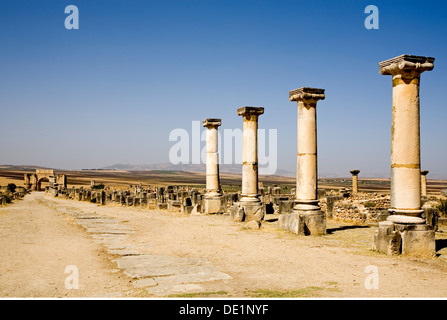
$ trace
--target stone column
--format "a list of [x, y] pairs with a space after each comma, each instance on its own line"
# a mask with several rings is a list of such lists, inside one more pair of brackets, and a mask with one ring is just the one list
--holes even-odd
[[360, 172], [360, 170], [351, 170], [350, 172], [352, 175], [352, 193], [355, 194], [358, 192], [358, 175]]
[[204, 202], [204, 213], [210, 214], [223, 212], [222, 207], [222, 194], [219, 175], [219, 166], [218, 143], [218, 127], [221, 126], [221, 119], [203, 119], [203, 125], [206, 129], [206, 192]]
[[[391, 162], [391, 204], [389, 209], [390, 215], [385, 222], [379, 224], [379, 229], [375, 237], [375, 246], [377, 250], [389, 253], [401, 253], [406, 255], [423, 256], [433, 256], [435, 252], [435, 246], [434, 231], [431, 226], [425, 225], [425, 219], [420, 217], [423, 211], [421, 207], [420, 147], [420, 114], [419, 95], [420, 75], [425, 71], [429, 71], [433, 69], [434, 58], [408, 55], [402, 55], [379, 63], [380, 74], [392, 76], [393, 91], [392, 96]], [[387, 238], [392, 232], [395, 238], [392, 242]], [[389, 248], [398, 246], [401, 244], [400, 248]]]
[[264, 107], [250, 107], [246, 106], [238, 109], [237, 114], [243, 117], [243, 133], [242, 174], [242, 190], [241, 197], [238, 204], [244, 209], [244, 221], [256, 220], [259, 221], [264, 217], [264, 211], [261, 202], [258, 190], [258, 154], [257, 141], [258, 119], [264, 112]]
[[297, 119], [297, 163], [295, 203], [292, 215], [284, 215], [279, 225], [290, 230], [290, 224], [295, 228], [293, 232], [304, 235], [317, 235], [326, 233], [326, 217], [319, 205], [317, 190], [317, 136], [316, 109], [317, 101], [325, 99], [324, 89], [303, 87], [289, 92], [289, 101], [296, 101], [298, 106]]
[[427, 184], [426, 175], [430, 172], [426, 170], [420, 172], [421, 176], [421, 196], [423, 197], [427, 197]]

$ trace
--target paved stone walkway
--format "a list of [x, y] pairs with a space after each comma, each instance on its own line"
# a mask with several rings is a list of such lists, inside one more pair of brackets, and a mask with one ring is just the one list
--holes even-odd
[[174, 293], [201, 290], [200, 283], [209, 281], [231, 279], [230, 275], [218, 271], [207, 259], [201, 258], [188, 258], [141, 253], [132, 246], [128, 244], [128, 235], [134, 232], [131, 227], [123, 224], [121, 220], [101, 215], [81, 212], [83, 210], [73, 207], [65, 206], [61, 206], [56, 203], [49, 200], [45, 199], [43, 203], [62, 213], [67, 214], [74, 218], [77, 224], [81, 225], [93, 238], [98, 243], [105, 247], [106, 251], [111, 254], [120, 256], [114, 260], [119, 268], [123, 270], [126, 275], [133, 279], [132, 283], [137, 288], [144, 288], [150, 294], [157, 296], [166, 296]]

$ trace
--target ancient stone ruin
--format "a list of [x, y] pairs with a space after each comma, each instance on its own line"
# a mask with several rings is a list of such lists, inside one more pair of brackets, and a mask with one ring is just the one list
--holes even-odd
[[420, 132], [419, 87], [421, 74], [425, 71], [432, 71], [434, 58], [429, 57], [402, 55], [379, 63], [381, 75], [392, 75], [393, 93], [392, 104], [391, 169], [391, 202], [389, 210], [390, 214], [386, 221], [379, 223], [379, 227], [374, 239], [374, 249], [390, 254], [399, 254], [419, 256], [434, 256], [436, 251], [435, 240], [435, 231], [420, 215], [424, 212], [421, 208], [421, 181], [420, 158]]
[[42, 191], [41, 183], [45, 181], [49, 182], [50, 186], [55, 186], [53, 187], [61, 186], [67, 188], [67, 182], [65, 174], [57, 174], [55, 175], [53, 170], [44, 169], [37, 169], [35, 173], [24, 173], [24, 184], [26, 189], [36, 191]]
[[265, 112], [263, 107], [244, 107], [237, 109], [237, 115], [243, 118], [242, 185], [240, 192], [223, 192], [219, 175], [218, 128], [222, 123], [221, 119], [208, 118], [202, 121], [206, 131], [206, 190], [181, 186], [135, 186], [126, 190], [114, 190], [110, 188], [96, 190], [94, 180], [90, 188], [67, 188], [66, 175], [55, 175], [52, 170], [38, 170], [33, 174], [28, 173], [24, 175], [26, 190], [40, 190], [42, 180], [50, 181], [46, 191], [50, 195], [105, 205], [115, 205], [180, 212], [191, 215], [210, 214], [225, 214], [235, 221], [244, 222], [246, 227], [258, 229], [269, 214], [278, 214], [278, 227], [299, 235], [326, 235], [326, 219], [345, 219], [358, 222], [379, 224], [373, 242], [373, 249], [390, 255], [395, 254], [430, 257], [435, 254], [435, 231], [437, 227], [436, 211], [422, 204], [427, 195], [426, 178], [428, 171], [420, 170], [419, 85], [421, 72], [433, 70], [434, 58], [408, 55], [403, 55], [379, 63], [381, 75], [391, 75], [393, 87], [391, 151], [391, 195], [360, 192], [358, 184], [359, 170], [351, 170], [352, 180], [352, 189], [345, 188], [329, 192], [318, 189], [317, 154], [317, 131], [316, 110], [317, 102], [325, 99], [325, 89], [303, 87], [289, 92], [289, 100], [297, 102], [297, 157], [296, 188], [282, 194], [280, 186], [264, 186], [258, 176], [258, 153], [257, 136], [259, 116]]
[[326, 216], [319, 205], [317, 194], [317, 138], [316, 109], [317, 101], [325, 99], [324, 89], [308, 88], [304, 87], [289, 92], [289, 100], [298, 102], [298, 122], [297, 139], [298, 143], [297, 160], [297, 167], [296, 190], [295, 205], [291, 214], [284, 214], [280, 216], [278, 221], [280, 227], [298, 234], [305, 235], [320, 235], [326, 233]]

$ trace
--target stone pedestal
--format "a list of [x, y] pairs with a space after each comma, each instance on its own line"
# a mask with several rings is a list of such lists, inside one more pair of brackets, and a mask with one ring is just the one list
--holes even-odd
[[203, 208], [203, 213], [208, 214], [224, 213], [223, 212], [223, 208], [222, 204], [223, 200], [222, 196], [218, 197], [207, 198], [206, 195], [202, 202]]
[[243, 117], [243, 128], [242, 179], [242, 191], [241, 196], [237, 205], [244, 210], [244, 221], [249, 221], [254, 220], [261, 221], [264, 217], [265, 211], [265, 207], [261, 202], [260, 196], [258, 190], [258, 164], [257, 141], [258, 119], [264, 112], [264, 108], [260, 107], [242, 107], [237, 110], [237, 114]]
[[326, 233], [326, 217], [319, 205], [317, 187], [317, 134], [316, 111], [317, 101], [325, 99], [324, 89], [303, 87], [289, 92], [289, 101], [296, 101], [298, 106], [297, 119], [297, 169], [295, 199], [295, 205], [291, 214], [280, 215], [279, 222], [280, 227], [300, 235], [320, 235]]
[[423, 212], [421, 208], [421, 182], [420, 159], [420, 116], [419, 93], [420, 76], [422, 72], [432, 70], [434, 58], [408, 55], [402, 55], [380, 63], [380, 74], [385, 75], [391, 75], [393, 87], [392, 108], [391, 157], [391, 204], [389, 209], [390, 215], [385, 222], [379, 223], [379, 228], [374, 237], [374, 249], [389, 254], [397, 254], [426, 257], [435, 255], [435, 234], [433, 226], [427, 225], [424, 219], [420, 217]]
[[203, 208], [204, 213], [208, 214], [223, 213], [224, 209], [222, 205], [222, 193], [220, 184], [219, 169], [218, 142], [218, 133], [217, 129], [221, 124], [221, 119], [205, 119], [203, 122], [203, 127], [207, 128], [206, 133], [206, 193], [203, 202], [204, 210]]
[[419, 224], [411, 223], [395, 223], [391, 221], [386, 221], [382, 222], [379, 222], [379, 226], [374, 235], [374, 242], [373, 249], [384, 253], [388, 255], [397, 255], [401, 254], [406, 256], [425, 257], [429, 258], [434, 257], [436, 253], [435, 234], [434, 227], [423, 223]]
[[280, 214], [278, 220], [278, 224], [279, 228], [284, 229], [290, 232], [294, 233], [298, 235], [322, 235], [326, 234], [326, 217], [324, 211], [301, 211], [295, 210], [289, 214]]

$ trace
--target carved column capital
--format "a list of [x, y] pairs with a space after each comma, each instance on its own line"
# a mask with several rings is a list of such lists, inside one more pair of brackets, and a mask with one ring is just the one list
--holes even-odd
[[289, 92], [289, 100], [292, 101], [304, 101], [307, 103], [315, 103], [315, 105], [318, 100], [324, 100], [325, 98], [324, 89], [311, 88], [307, 87], [303, 87], [290, 91]]

